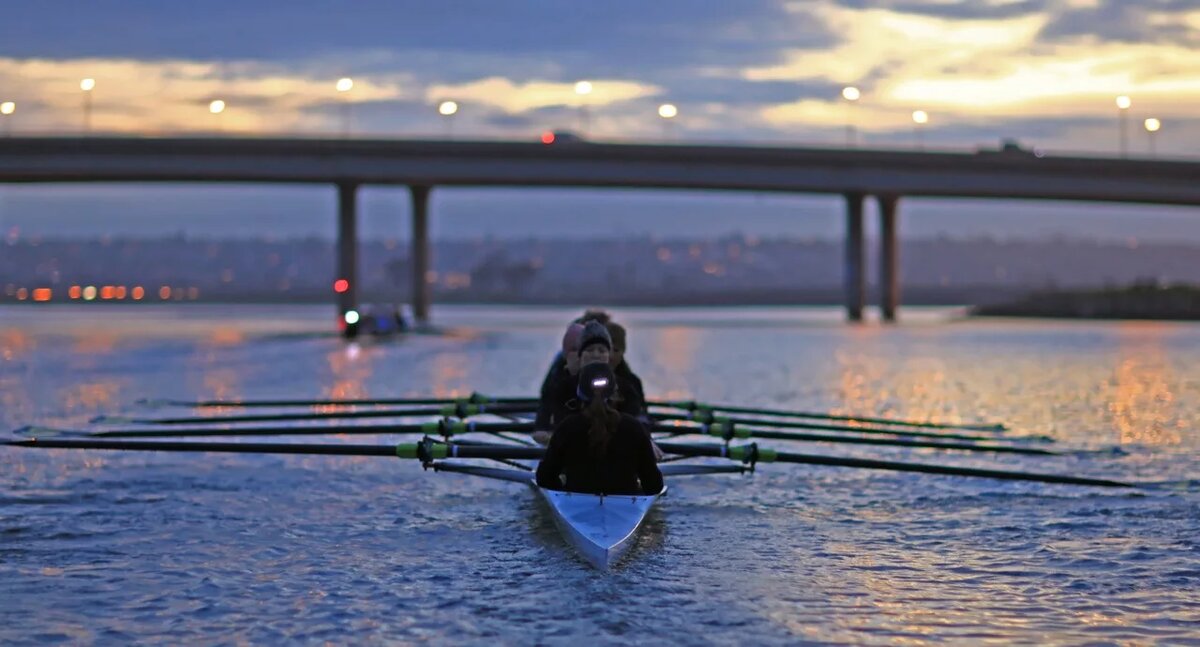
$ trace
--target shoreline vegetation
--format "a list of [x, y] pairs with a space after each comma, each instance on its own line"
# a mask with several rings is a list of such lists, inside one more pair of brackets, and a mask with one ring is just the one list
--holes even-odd
[[995, 304], [974, 306], [968, 311], [971, 317], [1024, 317], [1035, 318], [1167, 320], [1174, 321], [1200, 321], [1200, 285], [1166, 285], [1151, 281], [1143, 281], [1121, 287], [1108, 287], [1097, 290], [1050, 290], [1034, 292], [1012, 301]]

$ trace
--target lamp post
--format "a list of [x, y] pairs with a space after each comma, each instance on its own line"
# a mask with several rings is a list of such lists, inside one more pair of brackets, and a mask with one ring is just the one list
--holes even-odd
[[92, 92], [97, 84], [94, 78], [83, 78], [80, 83], [80, 88], [83, 93], [83, 128], [85, 133], [90, 133], [91, 127], [92, 99]]
[[842, 89], [841, 96], [847, 102], [846, 115], [846, 147], [849, 148], [856, 146], [856, 130], [854, 120], [853, 106], [861, 98], [861, 92], [857, 87], [851, 86], [847, 86]]
[[593, 86], [591, 82], [585, 80], [577, 81], [574, 87], [574, 91], [578, 98], [579, 103], [580, 131], [581, 135], [586, 135], [590, 124], [590, 118], [587, 107], [586, 98], [593, 91]]
[[658, 114], [663, 120], [663, 134], [664, 140], [672, 140], [672, 129], [674, 120], [678, 114], [678, 109], [676, 105], [669, 103], [664, 103], [658, 107]]
[[348, 77], [343, 77], [337, 81], [335, 87], [338, 93], [342, 94], [344, 98], [342, 109], [342, 137], [348, 138], [351, 131], [351, 106], [348, 93], [352, 90], [354, 83], [352, 79]]
[[1129, 96], [1122, 95], [1115, 98], [1115, 101], [1118, 111], [1119, 145], [1120, 156], [1124, 158], [1128, 156], [1128, 113], [1131, 106], [1131, 100]]
[[2, 117], [4, 122], [4, 134], [7, 138], [11, 133], [11, 126], [12, 116], [15, 112], [16, 108], [15, 102], [7, 101], [0, 104], [0, 117]]
[[225, 101], [217, 99], [210, 102], [209, 107], [209, 111], [214, 117], [217, 132], [222, 132], [222, 120], [221, 116], [227, 107]]
[[927, 112], [923, 110], [915, 110], [912, 114], [912, 119], [914, 123], [914, 131], [916, 143], [918, 150], [924, 150], [923, 132], [925, 124], [929, 122], [929, 116]]
[[1149, 153], [1152, 158], [1156, 157], [1156, 138], [1157, 134], [1161, 128], [1162, 124], [1160, 120], [1156, 118], [1147, 118], [1144, 122], [1144, 127], [1148, 134], [1149, 146]]
[[454, 117], [457, 113], [459, 109], [458, 104], [454, 101], [447, 100], [440, 103], [438, 107], [438, 113], [444, 117], [447, 125], [447, 138], [453, 138], [453, 127]]

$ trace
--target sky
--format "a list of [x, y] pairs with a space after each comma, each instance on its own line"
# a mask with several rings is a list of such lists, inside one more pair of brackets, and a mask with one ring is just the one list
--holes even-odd
[[[1162, 120], [1154, 145], [1158, 156], [1195, 157], [1200, 125], [1200, 0], [806, 0], [538, 2], [420, 1], [209, 0], [193, 3], [146, 0], [39, 1], [7, 4], [0, 26], [0, 102], [14, 101], [14, 113], [0, 116], [0, 133], [71, 134], [84, 130], [84, 78], [96, 79], [89, 96], [91, 131], [134, 135], [325, 136], [392, 137], [534, 140], [543, 129], [570, 129], [592, 140], [844, 146], [848, 123], [864, 147], [933, 149], [969, 151], [1013, 138], [1052, 154], [1116, 155], [1119, 151], [1119, 94], [1128, 96], [1129, 153], [1149, 156], [1150, 136], [1141, 126], [1146, 117]], [[834, 236], [841, 234], [840, 202], [832, 197], [598, 190], [444, 189], [435, 193], [433, 232], [438, 236], [713, 235], [736, 231], [765, 235]], [[153, 234], [183, 231], [204, 236], [333, 235], [332, 190], [267, 186], [0, 186], [0, 229], [34, 235]], [[1200, 241], [1200, 215], [1195, 209], [1023, 202], [910, 200], [902, 203], [900, 235], [1136, 237]], [[402, 190], [369, 188], [364, 195], [364, 236], [390, 236], [407, 231], [407, 204]], [[460, 105], [452, 119], [439, 115], [436, 106], [447, 99]], [[664, 102], [678, 106], [678, 116], [667, 123], [657, 112]], [[851, 105], [840, 96], [845, 86], [860, 88], [861, 98]], [[207, 107], [216, 98], [226, 102], [226, 112], [213, 116]], [[930, 116], [918, 132], [911, 115], [916, 109]], [[340, 94], [334, 86], [345, 76], [354, 87]], [[575, 92], [580, 80], [592, 83], [589, 95]]]

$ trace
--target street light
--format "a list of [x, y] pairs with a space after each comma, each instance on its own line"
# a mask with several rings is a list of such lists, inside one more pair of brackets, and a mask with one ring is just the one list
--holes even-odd
[[216, 129], [219, 133], [222, 129], [222, 118], [219, 116], [226, 110], [226, 105], [225, 101], [217, 99], [210, 102], [209, 107], [209, 111], [214, 117], [216, 124]]
[[343, 117], [342, 131], [343, 137], [349, 137], [351, 128], [351, 105], [348, 94], [355, 84], [350, 77], [343, 77], [337, 81], [335, 87], [337, 91], [346, 97], [342, 107]]
[[923, 133], [923, 126], [929, 122], [929, 114], [923, 110], [915, 110], [912, 114], [912, 119], [914, 123], [914, 131], [918, 150], [924, 150]]
[[851, 86], [847, 86], [842, 89], [841, 94], [842, 98], [847, 102], [846, 117], [846, 144], [847, 148], [855, 146], [856, 132], [854, 123], [853, 106], [861, 97], [861, 92], [857, 87]]
[[674, 104], [668, 103], [664, 103], [658, 107], [658, 114], [663, 120], [663, 129], [664, 139], [671, 139], [673, 121], [678, 114], [678, 108]]
[[447, 100], [440, 103], [438, 107], [438, 113], [446, 118], [447, 128], [447, 134], [448, 138], [453, 136], [453, 127], [454, 117], [457, 113], [459, 108], [458, 104], [454, 101]]
[[590, 120], [585, 97], [591, 94], [593, 87], [592, 83], [586, 80], [582, 80], [575, 83], [574, 88], [575, 94], [579, 97], [580, 117], [580, 130], [581, 134], [586, 134], [589, 128]]
[[7, 101], [0, 104], [0, 116], [8, 117], [4, 121], [5, 126], [4, 131], [5, 136], [11, 135], [11, 117], [15, 112], [16, 106], [15, 102]]
[[1156, 118], [1147, 118], [1144, 122], [1144, 127], [1148, 134], [1149, 144], [1149, 150], [1151, 157], [1156, 157], [1156, 134], [1161, 128], [1162, 124], [1160, 120]]
[[90, 127], [92, 107], [92, 92], [97, 84], [94, 78], [83, 78], [80, 83], [80, 88], [83, 93], [83, 128], [85, 133], [90, 132]]
[[1125, 95], [1116, 97], [1115, 102], [1118, 109], [1119, 143], [1120, 156], [1124, 158], [1128, 156], [1128, 112], [1132, 103], [1130, 97]]

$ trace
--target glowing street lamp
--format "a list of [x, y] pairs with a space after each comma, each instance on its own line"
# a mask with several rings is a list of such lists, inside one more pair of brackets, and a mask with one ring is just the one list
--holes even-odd
[[216, 125], [216, 129], [218, 132], [222, 130], [222, 120], [221, 116], [226, 109], [226, 105], [225, 101], [217, 99], [210, 102], [209, 107], [209, 111], [214, 117]]
[[923, 110], [915, 110], [912, 114], [912, 119], [914, 123], [914, 130], [917, 147], [920, 151], [924, 149], [923, 135], [924, 125], [928, 123], [929, 119], [928, 113]]
[[1132, 103], [1130, 97], [1125, 95], [1116, 97], [1115, 102], [1118, 109], [1119, 143], [1119, 148], [1121, 157], [1128, 157], [1128, 113]]
[[851, 86], [847, 86], [842, 89], [841, 94], [842, 98], [847, 102], [846, 117], [846, 148], [854, 147], [856, 143], [856, 131], [854, 121], [853, 105], [861, 98], [861, 92], [857, 87]]
[[0, 116], [4, 117], [4, 132], [5, 136], [11, 135], [11, 126], [12, 116], [15, 112], [16, 108], [15, 102], [7, 101], [0, 104]]
[[92, 105], [92, 92], [97, 84], [94, 78], [83, 78], [80, 83], [80, 88], [83, 93], [83, 126], [85, 134], [90, 132]]
[[593, 89], [593, 85], [590, 81], [582, 80], [575, 83], [574, 87], [574, 91], [578, 98], [580, 110], [580, 132], [585, 135], [588, 130], [590, 122], [590, 117], [587, 106], [586, 97], [592, 93]]
[[663, 103], [658, 108], [658, 114], [663, 120], [663, 129], [664, 139], [671, 139], [673, 122], [678, 114], [678, 109], [676, 105], [669, 103]]
[[1149, 144], [1149, 150], [1151, 157], [1156, 157], [1156, 134], [1160, 131], [1162, 124], [1160, 120], [1156, 118], [1147, 118], [1144, 122], [1144, 127], [1148, 134]]
[[342, 107], [342, 131], [343, 137], [349, 137], [351, 129], [351, 104], [349, 100], [349, 92], [354, 88], [354, 83], [352, 79], [348, 77], [343, 77], [336, 82], [335, 87], [338, 92], [346, 97]]
[[447, 126], [447, 137], [452, 139], [453, 133], [453, 127], [454, 117], [457, 113], [459, 109], [458, 103], [449, 100], [441, 102], [438, 106], [438, 113], [445, 118]]

